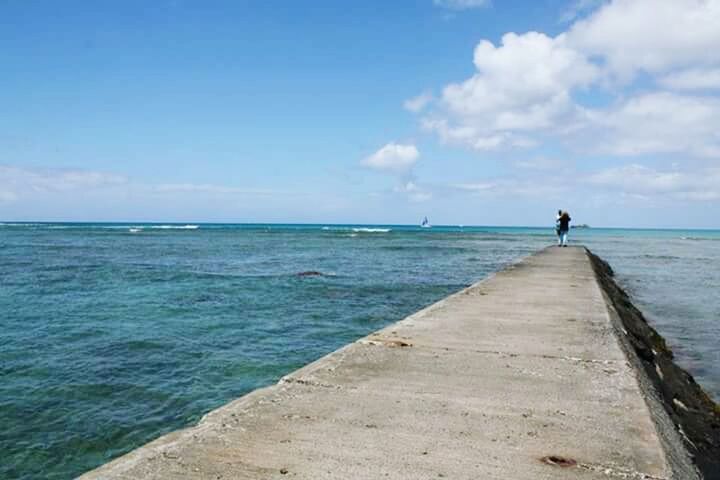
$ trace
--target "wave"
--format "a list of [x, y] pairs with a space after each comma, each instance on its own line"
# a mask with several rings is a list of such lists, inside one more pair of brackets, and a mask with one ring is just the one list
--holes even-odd
[[167, 230], [171, 229], [190, 230], [197, 230], [201, 226], [192, 224], [181, 225], [171, 224], [149, 225], [134, 225], [130, 224], [122, 225], [105, 225], [83, 224], [59, 224], [37, 223], [24, 223], [0, 222], [0, 227], [39, 227], [52, 230], [61, 229], [97, 229], [108, 230], [144, 229], [146, 228]]
[[44, 224], [36, 223], [25, 223], [5, 222], [0, 222], [0, 226], [5, 227], [3, 226], [12, 227], [23, 227], [36, 226], [40, 226]]
[[392, 228], [384, 228], [358, 227], [335, 227], [325, 226], [320, 228], [324, 231], [341, 232], [366, 233], [387, 233], [392, 231]]
[[387, 233], [392, 231], [392, 229], [388, 228], [353, 228], [352, 231], [356, 233]]
[[[171, 225], [167, 224], [159, 225], [149, 225], [106, 225], [100, 226], [78, 227], [79, 228], [88, 228], [93, 229], [97, 228], [102, 229], [128, 229], [131, 231], [147, 229], [156, 229], [167, 230], [171, 229], [190, 230], [194, 230], [199, 228], [199, 225]], [[66, 228], [72, 228], [71, 226]]]
[[197, 225], [152, 225], [147, 227], [147, 228], [156, 229], [175, 229], [194, 230], [199, 228], [199, 226]]
[[720, 241], [720, 237], [697, 237], [687, 236], [683, 236], [679, 238], [682, 240], [693, 241]]

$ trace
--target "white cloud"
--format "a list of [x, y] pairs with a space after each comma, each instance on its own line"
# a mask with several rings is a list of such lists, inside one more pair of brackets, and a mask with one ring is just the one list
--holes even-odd
[[101, 189], [121, 185], [127, 183], [127, 177], [110, 173], [75, 169], [32, 168], [6, 165], [0, 165], [0, 181], [5, 189], [17, 197], [28, 191], [44, 192]]
[[623, 80], [630, 79], [639, 69], [651, 73], [658, 73], [692, 65], [706, 65], [720, 63], [720, 0], [615, 0], [603, 6], [589, 17], [574, 24], [567, 35], [568, 45], [590, 56], [599, 56], [603, 58], [609, 71]]
[[570, 170], [559, 170], [551, 174], [538, 172], [531, 174], [516, 175], [450, 185], [452, 189], [470, 194], [474, 196], [511, 198], [522, 197], [537, 199], [556, 199], [561, 198], [576, 202], [581, 199], [622, 197], [626, 202], [630, 200], [640, 200], [644, 203], [667, 201], [711, 201], [720, 200], [720, 167], [713, 166], [694, 169], [678, 169], [660, 170], [637, 164], [631, 164], [622, 166], [603, 169], [584, 174]]
[[397, 182], [396, 186], [392, 190], [393, 192], [405, 195], [410, 201], [417, 202], [421, 202], [426, 201], [432, 198], [432, 193], [425, 188], [418, 185], [412, 170], [419, 158], [420, 154], [416, 146], [411, 144], [399, 144], [392, 142], [387, 144], [371, 155], [363, 160], [362, 164], [367, 167], [393, 176]]
[[535, 145], [535, 141], [528, 135], [534, 131], [549, 129], [562, 122], [571, 122], [577, 115], [577, 109], [570, 98], [571, 89], [588, 85], [598, 76], [598, 69], [580, 54], [567, 46], [563, 36], [552, 38], [536, 31], [520, 35], [510, 33], [503, 35], [500, 47], [484, 40], [479, 43], [474, 52], [474, 63], [478, 73], [463, 82], [449, 85], [444, 88], [441, 100], [441, 111], [427, 117], [423, 121], [424, 128], [437, 132], [445, 142], [465, 145], [478, 150], [491, 150], [508, 147], [526, 147]]
[[720, 89], [720, 68], [711, 68], [709, 69], [692, 69], [684, 70], [672, 73], [660, 78], [659, 83], [661, 86], [672, 89], [681, 90]]
[[590, 147], [599, 152], [618, 155], [636, 155], [652, 153], [687, 153], [700, 157], [720, 157], [720, 99], [714, 98], [687, 96], [664, 92], [640, 95], [629, 98], [618, 106], [607, 110], [593, 112], [584, 138], [580, 139], [586, 148]]
[[542, 33], [529, 32], [522, 35], [507, 33], [502, 38], [502, 45], [497, 47], [487, 40], [481, 41], [475, 49], [473, 61], [479, 73], [461, 84], [451, 84], [443, 91], [443, 99], [454, 112], [465, 115], [476, 115], [488, 112], [525, 112], [528, 106], [565, 102], [564, 97], [571, 88], [588, 84], [597, 76], [597, 70], [583, 56], [565, 45], [562, 37], [552, 38]]
[[684, 200], [703, 201], [720, 199], [720, 168], [706, 168], [694, 172], [674, 170], [668, 171], [660, 171], [644, 166], [635, 164], [606, 169], [587, 176], [583, 181], [589, 184], [609, 190], [617, 191], [627, 195], [637, 195], [642, 197], [661, 196]]
[[[576, 15], [595, 5], [595, 12], [576, 22], [565, 32], [553, 37], [537, 32], [504, 34], [498, 46], [483, 39], [474, 50], [475, 75], [465, 80], [447, 85], [433, 108], [421, 117], [421, 125], [426, 131], [435, 132], [443, 143], [463, 146], [480, 151], [537, 147], [549, 139], [558, 140], [581, 153], [603, 153], [628, 156], [657, 153], [720, 158], [720, 98], [708, 94], [720, 86], [720, 0], [621, 0], [607, 1], [579, 0], [570, 8]], [[678, 91], [703, 89], [704, 97], [677, 93]], [[648, 91], [647, 75], [656, 85], [669, 90]], [[584, 106], [576, 100], [582, 92], [593, 107]]]
[[120, 202], [128, 198], [151, 198], [155, 200], [161, 195], [170, 198], [184, 197], [196, 199], [201, 198], [211, 198], [218, 195], [248, 195], [263, 196], [300, 195], [300, 192], [290, 192], [266, 189], [237, 187], [211, 184], [179, 183], [143, 183], [131, 181], [125, 176], [107, 172], [72, 169], [25, 167], [9, 165], [0, 165], [0, 205], [18, 202], [56, 202], [63, 203], [81, 202], [91, 194], [95, 198], [113, 198]]
[[485, 7], [490, 5], [490, 0], [433, 0], [434, 5], [444, 8], [455, 10], [465, 10], [475, 8]]
[[456, 144], [468, 146], [476, 150], [484, 151], [497, 150], [510, 147], [515, 148], [528, 148], [536, 145], [536, 142], [530, 137], [510, 132], [494, 132], [480, 125], [458, 124], [451, 126], [447, 119], [440, 118], [436, 119], [426, 118], [420, 123], [425, 130], [436, 132], [443, 142], [450, 144]]
[[404, 108], [410, 112], [417, 113], [423, 110], [433, 99], [433, 95], [429, 92], [424, 92], [417, 96], [407, 100], [403, 104]]
[[585, 180], [591, 184], [629, 192], [640, 193], [665, 193], [676, 190], [686, 182], [686, 178], [678, 172], [658, 172], [645, 166], [634, 164], [624, 166], [611, 168], [589, 175]]
[[392, 142], [387, 144], [371, 155], [363, 160], [362, 164], [370, 168], [381, 171], [398, 174], [403, 174], [409, 172], [417, 161], [420, 155], [416, 146], [411, 144], [407, 145], [399, 144]]

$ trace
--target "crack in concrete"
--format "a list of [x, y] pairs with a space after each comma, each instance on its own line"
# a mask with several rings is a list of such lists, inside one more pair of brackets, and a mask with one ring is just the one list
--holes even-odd
[[413, 344], [401, 339], [389, 339], [376, 338], [372, 339], [364, 339], [358, 340], [358, 343], [368, 345], [375, 345], [391, 347], [409, 347], [413, 346]]

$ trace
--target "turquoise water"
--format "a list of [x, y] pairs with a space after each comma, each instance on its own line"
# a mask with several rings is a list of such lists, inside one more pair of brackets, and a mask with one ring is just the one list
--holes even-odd
[[[471, 227], [370, 227], [302, 225], [4, 224], [0, 229], [0, 479], [71, 478], [168, 431], [196, 422], [205, 412], [260, 386], [277, 381], [279, 377], [355, 339], [403, 317], [554, 241], [552, 229]], [[582, 242], [612, 263], [620, 280], [654, 324], [671, 342], [680, 360], [711, 393], [720, 398], [720, 295], [720, 231], [691, 231], [588, 229], [571, 231], [571, 241]], [[303, 271], [320, 271], [323, 276], [298, 276]]]

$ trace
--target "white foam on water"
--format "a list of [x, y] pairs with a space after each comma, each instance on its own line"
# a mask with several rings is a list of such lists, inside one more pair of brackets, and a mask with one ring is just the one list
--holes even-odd
[[712, 241], [719, 241], [720, 237], [692, 237], [684, 236], [679, 238], [682, 240], [693, 241], [701, 242]]
[[393, 230], [389, 228], [365, 227], [336, 226], [323, 226], [320, 230], [327, 231], [343, 232], [366, 233], [387, 233]]
[[320, 228], [322, 229], [320, 230], [326, 231], [341, 232], [345, 232], [352, 231], [353, 229], [349, 227], [335, 226], [325, 226]]
[[44, 224], [36, 223], [24, 223], [4, 222], [0, 222], [0, 226], [17, 227], [39, 226], [41, 226]]
[[391, 229], [387, 228], [353, 228], [352, 231], [356, 233], [387, 233], [391, 231]]
[[197, 225], [151, 225], [153, 226], [149, 226], [149, 228], [156, 229], [173, 229], [194, 230], [199, 228], [199, 226]]

